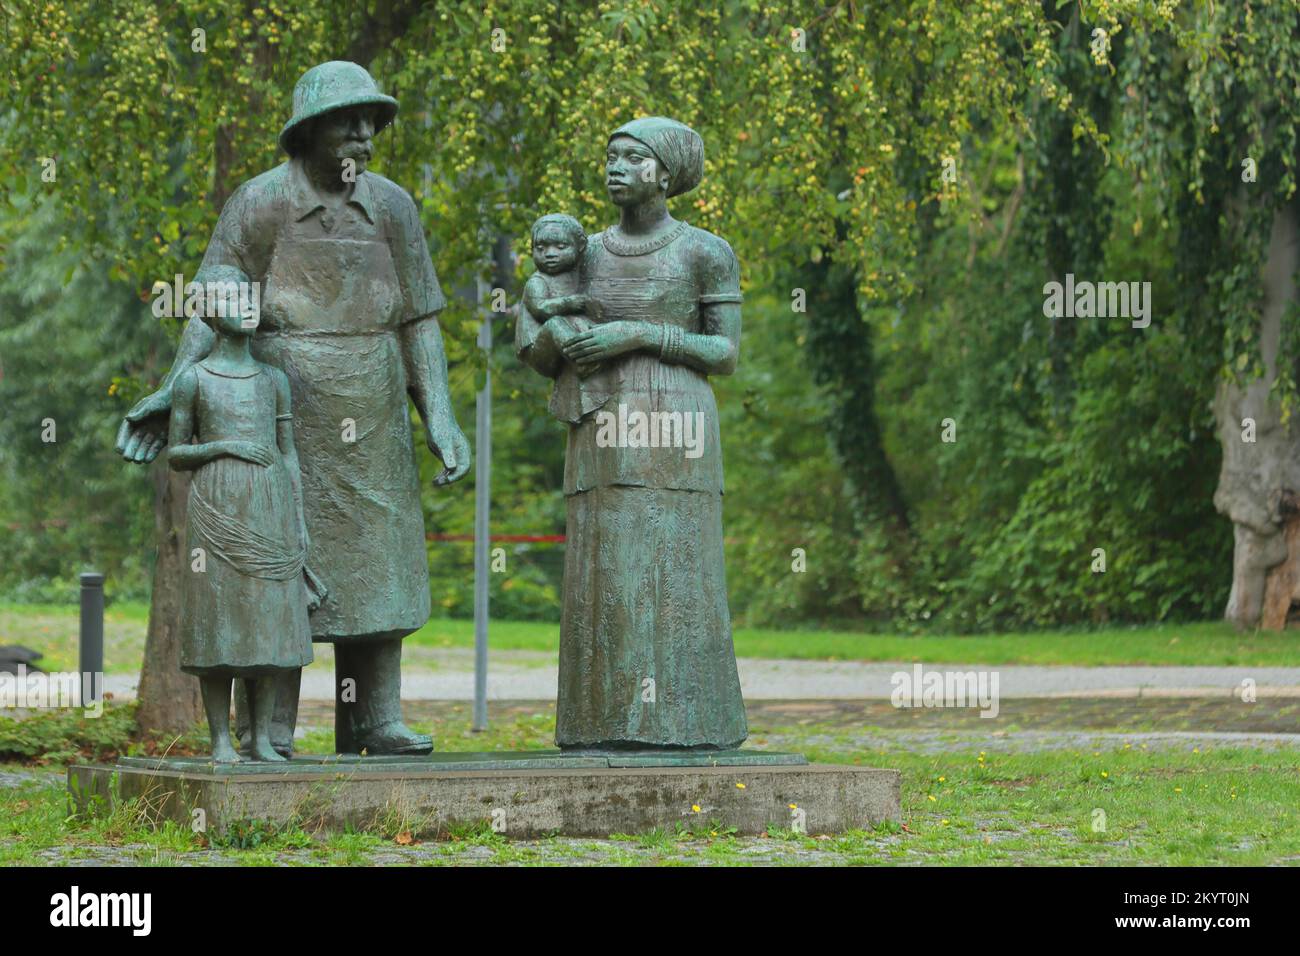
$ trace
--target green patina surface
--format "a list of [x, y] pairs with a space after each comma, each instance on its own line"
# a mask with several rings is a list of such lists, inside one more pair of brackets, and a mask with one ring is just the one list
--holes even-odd
[[[612, 133], [606, 147], [605, 183], [620, 220], [589, 240], [580, 230], [534, 231], [534, 257], [540, 269], [527, 288], [516, 325], [516, 350], [523, 363], [556, 382], [549, 410], [568, 425], [564, 490], [567, 514], [556, 739], [561, 747], [619, 746], [733, 748], [748, 736], [733, 643], [727, 597], [722, 518], [723, 471], [717, 407], [709, 377], [734, 372], [740, 349], [741, 303], [738, 260], [725, 240], [670, 216], [666, 200], [696, 187], [703, 175], [704, 145], [697, 132], [671, 119], [650, 117], [629, 122]], [[541, 219], [564, 224], [560, 215]]]
[[343, 770], [350, 774], [393, 773], [414, 774], [458, 770], [537, 770], [650, 767], [727, 767], [803, 765], [809, 763], [801, 754], [747, 750], [669, 753], [579, 753], [555, 750], [529, 750], [510, 752], [440, 752], [418, 757], [387, 756], [361, 757], [353, 755], [297, 755], [282, 763], [247, 762], [235, 764], [217, 763], [203, 757], [121, 757], [117, 766], [141, 769], [226, 776], [301, 774], [333, 775]]
[[[289, 160], [241, 185], [225, 204], [194, 281], [235, 280], [260, 290], [255, 320], [212, 330], [198, 317], [190, 318], [171, 370], [159, 390], [135, 405], [118, 434], [118, 448], [129, 461], [148, 462], [168, 445], [172, 467], [195, 470], [187, 511], [189, 545], [213, 552], [212, 573], [184, 580], [182, 666], [199, 667], [216, 757], [235, 760], [223, 722], [232, 678], [257, 679], [247, 700], [236, 700], [241, 726], [251, 725], [256, 759], [275, 761], [293, 745], [301, 666], [311, 660], [310, 641], [335, 644], [338, 686], [335, 751], [349, 753], [427, 754], [432, 743], [402, 724], [400, 702], [401, 639], [425, 624], [431, 611], [423, 519], [408, 402], [414, 403], [425, 426], [427, 443], [446, 466], [437, 483], [455, 480], [468, 471], [471, 452], [451, 410], [446, 360], [436, 314], [446, 306], [413, 200], [401, 187], [367, 170], [374, 135], [390, 123], [398, 106], [360, 65], [335, 60], [306, 71], [294, 90], [294, 114], [280, 135]], [[263, 473], [279, 475], [275, 442], [260, 437], [254, 422], [231, 422], [250, 405], [235, 384], [250, 374], [249, 353], [285, 386], [269, 415], [291, 469], [295, 503], [287, 504], [289, 477], [263, 490]], [[222, 361], [238, 341], [241, 361]], [[294, 648], [270, 646], [292, 634]]]

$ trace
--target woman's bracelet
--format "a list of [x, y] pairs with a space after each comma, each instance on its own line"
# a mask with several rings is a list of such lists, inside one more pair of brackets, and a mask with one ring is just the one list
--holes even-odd
[[684, 349], [684, 330], [679, 327], [665, 324], [662, 328], [662, 333], [659, 353], [662, 361], [675, 364], [680, 363]]

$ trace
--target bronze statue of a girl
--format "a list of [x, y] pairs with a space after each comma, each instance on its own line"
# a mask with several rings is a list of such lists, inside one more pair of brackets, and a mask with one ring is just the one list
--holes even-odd
[[231, 266], [209, 271], [207, 289], [218, 290], [204, 316], [218, 336], [210, 353], [181, 374], [174, 383], [168, 439], [170, 468], [193, 471], [187, 510], [187, 551], [193, 558], [182, 589], [181, 667], [199, 678], [216, 762], [239, 761], [229, 733], [232, 680], [247, 680], [252, 736], [250, 755], [259, 761], [284, 761], [271, 744], [271, 719], [276, 699], [276, 677], [308, 665], [313, 659], [309, 610], [324, 590], [305, 567], [308, 540], [303, 515], [301, 480], [293, 437], [289, 382], [284, 372], [254, 360], [248, 347], [257, 318], [240, 313], [238, 290], [249, 278]]

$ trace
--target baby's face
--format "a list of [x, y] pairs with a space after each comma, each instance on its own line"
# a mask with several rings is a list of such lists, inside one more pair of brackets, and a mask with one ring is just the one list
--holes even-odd
[[534, 236], [532, 247], [534, 261], [539, 270], [547, 274], [555, 274], [568, 271], [577, 263], [578, 249], [569, 231], [558, 225], [547, 224], [541, 227]]

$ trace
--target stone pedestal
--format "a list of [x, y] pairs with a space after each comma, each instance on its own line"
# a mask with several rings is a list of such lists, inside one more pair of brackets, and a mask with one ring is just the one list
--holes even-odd
[[298, 825], [310, 830], [389, 828], [398, 819], [416, 836], [434, 837], [454, 827], [485, 823], [509, 838], [639, 834], [658, 828], [724, 825], [744, 835], [794, 827], [810, 834], [833, 833], [900, 818], [899, 771], [808, 763], [800, 755], [742, 751], [702, 754], [580, 754], [539, 751], [506, 753], [439, 753], [424, 757], [296, 757], [288, 763], [219, 765], [198, 758], [122, 758], [116, 766], [73, 765], [67, 775], [73, 806], [83, 812], [107, 811], [122, 801], [135, 800], [146, 819], [167, 820], [218, 832], [254, 820], [274, 827]]

